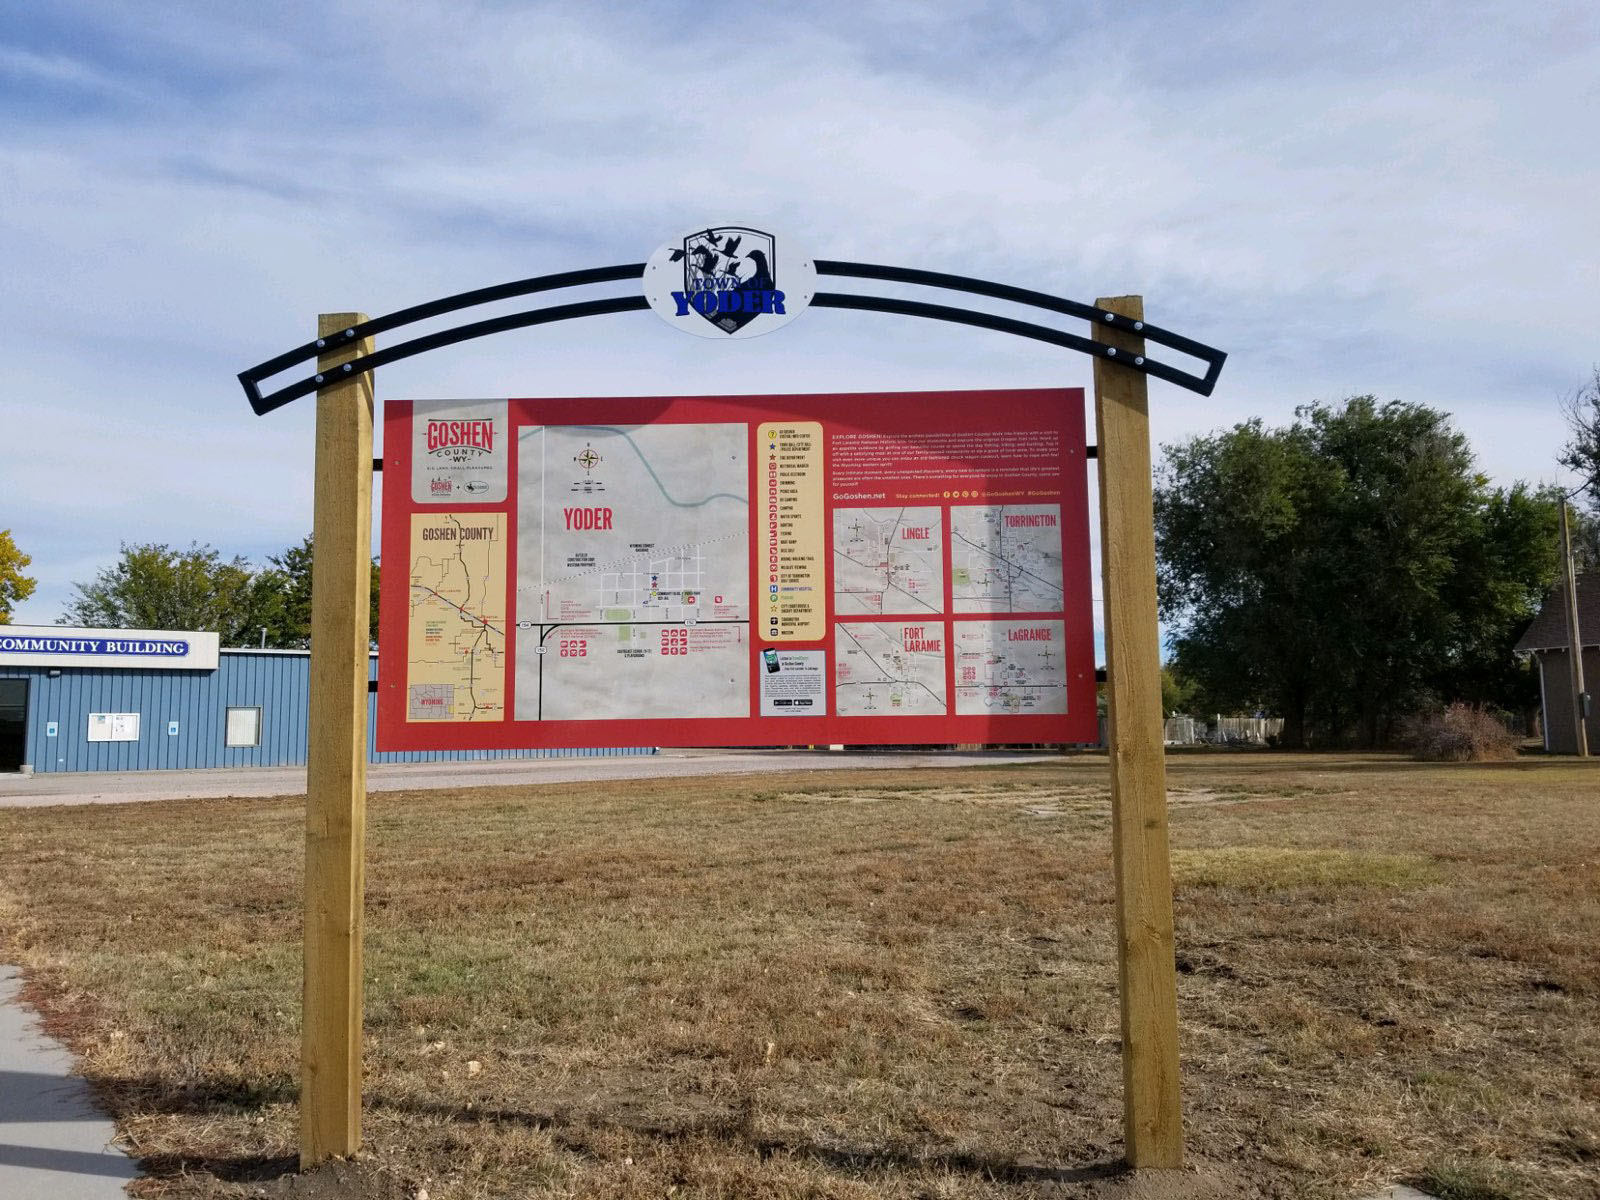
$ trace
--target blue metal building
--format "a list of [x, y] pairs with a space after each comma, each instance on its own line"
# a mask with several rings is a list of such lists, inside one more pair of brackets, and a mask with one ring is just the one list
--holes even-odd
[[[0, 749], [0, 770], [67, 771], [117, 771], [305, 764], [307, 753], [309, 655], [305, 651], [221, 650], [214, 669], [142, 669], [118, 666], [14, 665], [0, 660], [0, 723], [8, 727]], [[368, 746], [370, 762], [442, 761], [647, 754], [654, 748], [379, 753], [374, 749], [376, 705], [369, 705]], [[114, 731], [107, 717], [122, 718]]]

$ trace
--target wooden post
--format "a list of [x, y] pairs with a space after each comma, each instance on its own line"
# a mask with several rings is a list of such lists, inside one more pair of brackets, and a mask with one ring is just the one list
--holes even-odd
[[1569, 672], [1576, 738], [1576, 753], [1581, 757], [1588, 757], [1587, 723], [1582, 702], [1585, 686], [1582, 642], [1577, 604], [1577, 591], [1566, 500], [1562, 499], [1560, 509], [1560, 529], [1569, 652]]
[[372, 351], [372, 339], [345, 339], [344, 331], [367, 318], [360, 313], [321, 314], [318, 332], [330, 348], [318, 358], [318, 372], [331, 382], [317, 393], [314, 513], [313, 605], [311, 638], [306, 835], [300, 1163], [303, 1170], [334, 1156], [348, 1157], [359, 1149], [361, 1125], [362, 959], [372, 493], [373, 385], [370, 372], [343, 377], [341, 364]]
[[[1109, 736], [1112, 777], [1113, 844], [1123, 1063], [1125, 1156], [1132, 1167], [1178, 1168], [1183, 1156], [1178, 1060], [1175, 962], [1161, 705], [1151, 458], [1146, 375], [1112, 360], [1095, 358], [1094, 372], [1100, 495]], [[1143, 338], [1097, 325], [1094, 340], [1114, 347], [1129, 360], [1144, 353]], [[1100, 298], [1098, 307], [1142, 322], [1142, 297]]]

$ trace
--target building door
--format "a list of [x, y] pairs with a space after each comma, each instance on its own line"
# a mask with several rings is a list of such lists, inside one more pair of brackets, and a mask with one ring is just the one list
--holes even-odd
[[0, 679], [0, 771], [14, 772], [20, 769], [25, 760], [28, 683], [27, 679]]

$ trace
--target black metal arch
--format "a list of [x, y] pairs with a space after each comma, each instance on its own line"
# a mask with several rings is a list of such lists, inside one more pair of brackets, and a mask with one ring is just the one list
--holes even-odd
[[[1203, 361], [1206, 367], [1203, 376], [1142, 356], [1134, 356], [1080, 334], [976, 310], [913, 300], [848, 293], [818, 292], [810, 303], [815, 307], [878, 312], [951, 322], [1006, 333], [1117, 361], [1131, 368], [1206, 396], [1211, 395], [1227, 354], [1176, 333], [1090, 305], [1031, 290], [950, 274], [871, 264], [816, 259], [817, 274], [927, 286], [1013, 302], [1130, 333]], [[261, 416], [329, 383], [324, 374], [314, 374], [264, 395], [260, 385], [267, 379], [338, 346], [444, 314], [525, 295], [643, 277], [644, 264], [638, 263], [545, 275], [465, 292], [370, 319], [337, 335], [308, 342], [238, 374], [254, 413]], [[555, 305], [472, 322], [383, 348], [340, 367], [340, 379], [449, 345], [518, 328], [649, 308], [644, 295], [629, 295]]]

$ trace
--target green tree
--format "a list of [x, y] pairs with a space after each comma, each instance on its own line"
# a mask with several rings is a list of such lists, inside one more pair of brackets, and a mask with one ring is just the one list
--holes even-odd
[[1268, 429], [1258, 420], [1167, 448], [1156, 496], [1160, 594], [1164, 616], [1176, 626], [1176, 663], [1211, 709], [1245, 711], [1261, 708], [1285, 718], [1285, 744], [1357, 742], [1369, 746], [1388, 740], [1398, 719], [1434, 701], [1457, 699], [1522, 707], [1529, 679], [1509, 652], [1554, 574], [1553, 499], [1521, 486], [1497, 491], [1476, 471], [1469, 446], [1445, 415], [1426, 407], [1365, 397], [1301, 408], [1289, 428]]
[[1569, 430], [1569, 439], [1558, 456], [1558, 462], [1579, 475], [1577, 495], [1587, 513], [1575, 521], [1571, 530], [1575, 559], [1580, 570], [1600, 570], [1600, 367], [1595, 367], [1590, 381], [1576, 390], [1562, 402], [1562, 408]]
[[1439, 699], [1530, 711], [1538, 706], [1538, 681], [1531, 662], [1517, 660], [1511, 651], [1560, 572], [1558, 528], [1559, 491], [1552, 488], [1532, 490], [1520, 482], [1510, 488], [1490, 490], [1474, 506], [1471, 534], [1455, 549], [1455, 569], [1440, 599], [1453, 615], [1454, 638], [1428, 682]]
[[1600, 505], [1587, 513], [1580, 510], [1570, 510], [1569, 531], [1572, 542], [1575, 566], [1579, 572], [1600, 570]]
[[10, 623], [14, 605], [27, 599], [35, 591], [37, 580], [22, 573], [31, 563], [31, 556], [24, 553], [15, 545], [10, 529], [0, 530], [0, 623]]
[[1161, 669], [1161, 693], [1163, 717], [1169, 717], [1175, 714], [1193, 715], [1197, 689], [1189, 679], [1183, 675], [1175, 663], [1166, 663]]
[[1559, 455], [1559, 462], [1579, 475], [1581, 485], [1591, 508], [1600, 511], [1600, 367], [1595, 367], [1590, 380], [1567, 397], [1561, 405], [1569, 430], [1569, 439]]
[[260, 585], [248, 562], [240, 556], [226, 560], [210, 545], [193, 544], [185, 551], [161, 543], [123, 544], [118, 562], [100, 571], [91, 582], [74, 584], [76, 595], [59, 621], [63, 624], [113, 628], [121, 627], [216, 631], [224, 646], [253, 645], [272, 601], [271, 589]]
[[267, 646], [279, 649], [304, 649], [309, 647], [310, 629], [312, 557], [312, 540], [308, 535], [300, 544], [286, 548], [281, 554], [268, 556], [268, 565], [257, 577], [257, 585], [272, 596], [271, 602], [263, 606]]
[[[309, 534], [301, 543], [287, 548], [281, 554], [268, 556], [268, 566], [258, 575], [258, 584], [271, 598], [263, 603], [269, 619], [262, 622], [268, 628], [267, 641], [270, 647], [290, 649], [308, 649], [310, 642], [314, 551], [312, 538]], [[376, 557], [373, 562], [370, 590], [369, 642], [377, 645], [380, 567]]]

